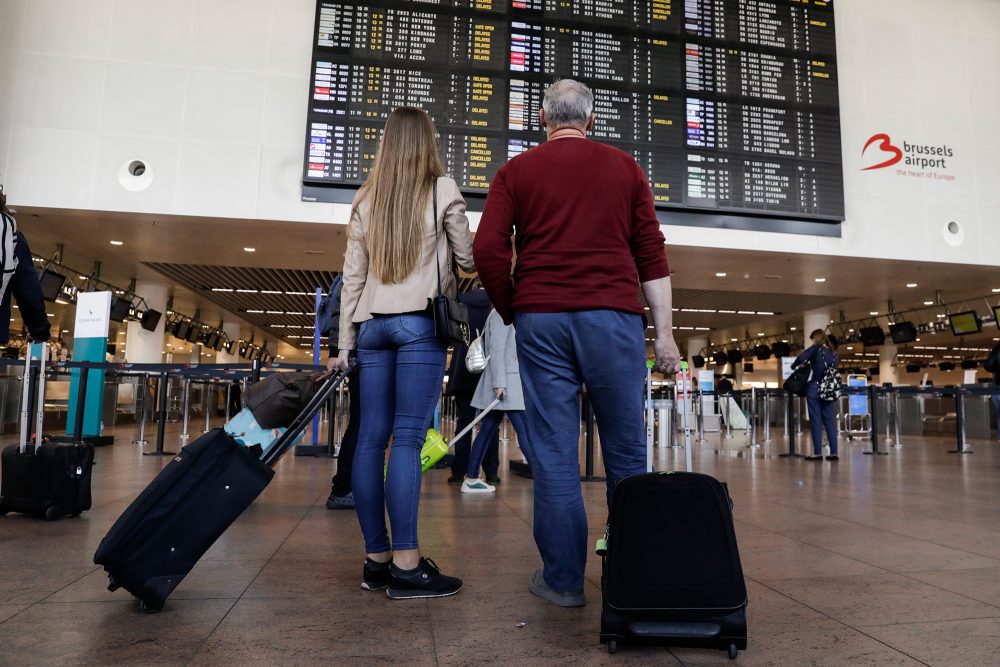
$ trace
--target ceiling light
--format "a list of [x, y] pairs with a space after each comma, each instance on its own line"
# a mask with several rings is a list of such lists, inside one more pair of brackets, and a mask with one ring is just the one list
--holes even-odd
[[908, 288], [915, 288], [919, 285], [916, 283], [907, 283], [906, 286]]
[[69, 330], [68, 329], [64, 329], [63, 328], [62, 333], [69, 333]]
[[256, 250], [254, 247], [245, 247], [243, 248], [244, 252], [252, 253], [257, 251]]
[[991, 290], [994, 293], [1000, 293], [1000, 288], [995, 288]]
[[111, 245], [118, 246], [122, 246], [124, 242], [116, 240], [111, 240], [110, 243]]
[[758, 335], [760, 337], [766, 336], [764, 332], [759, 332]]
[[927, 306], [934, 305], [934, 301], [924, 301], [923, 304]]
[[715, 275], [717, 277], [726, 277], [727, 273], [725, 272], [716, 272]]
[[849, 351], [854, 349], [854, 347], [852, 346], [847, 346], [847, 348], [845, 349], [849, 350]]
[[54, 314], [52, 313], [47, 313], [47, 316], [50, 317], [54, 317]]
[[797, 327], [793, 326], [791, 328], [790, 326], [790, 331], [796, 331], [797, 329]]
[[739, 340], [736, 338], [731, 338], [731, 342], [736, 342]]
[[872, 316], [876, 316], [879, 314], [878, 311], [870, 311], [870, 315]]
[[825, 278], [819, 277], [821, 278], [814, 278], [815, 282], [819, 283], [823, 283], [826, 282], [826, 278]]

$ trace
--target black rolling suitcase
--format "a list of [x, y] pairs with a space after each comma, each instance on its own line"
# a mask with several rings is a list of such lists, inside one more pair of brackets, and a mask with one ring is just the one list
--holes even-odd
[[601, 640], [613, 654], [620, 644], [635, 643], [669, 646], [714, 648], [728, 651], [730, 659], [747, 646], [747, 594], [738, 551], [727, 486], [710, 476], [692, 472], [647, 473], [623, 479], [613, 495], [602, 573], [603, 608], [601, 622]]
[[[45, 388], [45, 363], [48, 351], [48, 344], [43, 344], [37, 382], [32, 380], [31, 355], [29, 346], [22, 385], [21, 429], [19, 444], [6, 447], [0, 455], [0, 467], [2, 474], [0, 481], [0, 514], [11, 512], [30, 514], [51, 521], [67, 515], [76, 516], [91, 508], [91, 475], [94, 458], [94, 446], [77, 441], [66, 444], [48, 441], [43, 435]], [[31, 436], [32, 416], [32, 385], [37, 385], [37, 406], [34, 423], [35, 433]], [[77, 435], [82, 424], [82, 410], [77, 422]]]
[[244, 448], [221, 428], [212, 430], [188, 445], [163, 469], [117, 520], [99, 546], [94, 558], [96, 564], [103, 565], [109, 576], [109, 590], [124, 588], [137, 597], [143, 610], [152, 612], [161, 609], [166, 599], [210, 547], [268, 485], [274, 474], [272, 467], [303, 431], [312, 417], [344, 379], [345, 374], [340, 372], [326, 379], [301, 412], [262, 459], [258, 456], [260, 448]]

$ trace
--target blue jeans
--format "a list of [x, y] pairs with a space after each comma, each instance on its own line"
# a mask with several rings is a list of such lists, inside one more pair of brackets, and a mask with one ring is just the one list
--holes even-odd
[[[447, 351], [435, 335], [432, 316], [422, 313], [377, 316], [361, 324], [358, 339], [358, 364], [365, 379], [360, 388], [361, 423], [353, 464], [352, 483], [357, 513], [365, 541], [366, 553], [375, 553], [397, 549], [413, 549], [418, 547], [417, 522], [421, 475], [420, 452], [440, 394]], [[385, 451], [390, 434], [393, 439], [387, 473], [383, 482]], [[387, 509], [392, 532], [392, 542], [388, 537], [385, 519]]]
[[496, 437], [505, 414], [509, 418], [518, 436], [518, 443], [520, 448], [525, 454], [525, 458], [531, 461], [530, 449], [525, 422], [524, 411], [513, 410], [509, 411], [493, 410], [484, 417], [480, 423], [480, 430], [472, 446], [466, 476], [470, 478], [477, 478], [488, 447]]
[[607, 481], [607, 497], [609, 504], [616, 484], [623, 478], [645, 472], [646, 461], [643, 404], [645, 373], [645, 342], [641, 316], [608, 309], [557, 313], [520, 313], [516, 314], [517, 348], [526, 405], [526, 420], [531, 452], [529, 458], [534, 478], [534, 537], [543, 561], [545, 582], [559, 593], [583, 590], [588, 528], [581, 488], [579, 461], [580, 407], [578, 393], [582, 382], [587, 386], [599, 426]]
[[824, 401], [819, 398], [819, 386], [817, 382], [812, 382], [807, 385], [807, 392], [806, 397], [813, 444], [814, 455], [822, 455], [823, 431], [825, 427], [830, 448], [830, 455], [838, 455], [838, 434], [835, 415], [837, 401]]

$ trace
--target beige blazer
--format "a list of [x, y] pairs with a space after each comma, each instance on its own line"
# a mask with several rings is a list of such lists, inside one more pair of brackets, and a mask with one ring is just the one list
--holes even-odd
[[[457, 285], [450, 267], [452, 254], [461, 268], [470, 274], [475, 272], [469, 223], [466, 214], [466, 204], [454, 180], [448, 177], [440, 177], [437, 184], [438, 219], [433, 221], [432, 204], [430, 196], [426, 206], [422, 253], [414, 270], [401, 284], [385, 285], [368, 271], [369, 259], [367, 239], [371, 208], [367, 202], [362, 202], [349, 222], [348, 239], [345, 255], [341, 299], [339, 349], [344, 350], [355, 350], [359, 324], [378, 314], [394, 314], [427, 310], [429, 300], [438, 294], [438, 276], [436, 266], [440, 267], [441, 283], [444, 294], [457, 297]], [[435, 243], [435, 228], [438, 238]]]

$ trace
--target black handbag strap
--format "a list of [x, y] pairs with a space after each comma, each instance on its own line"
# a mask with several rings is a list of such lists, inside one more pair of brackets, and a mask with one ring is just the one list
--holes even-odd
[[438, 292], [438, 296], [442, 296], [443, 292], [441, 278], [440, 265], [438, 255], [439, 238], [438, 231], [437, 189], [437, 179], [435, 176], [432, 188], [432, 198], [433, 220], [435, 231], [435, 261], [437, 272]]

